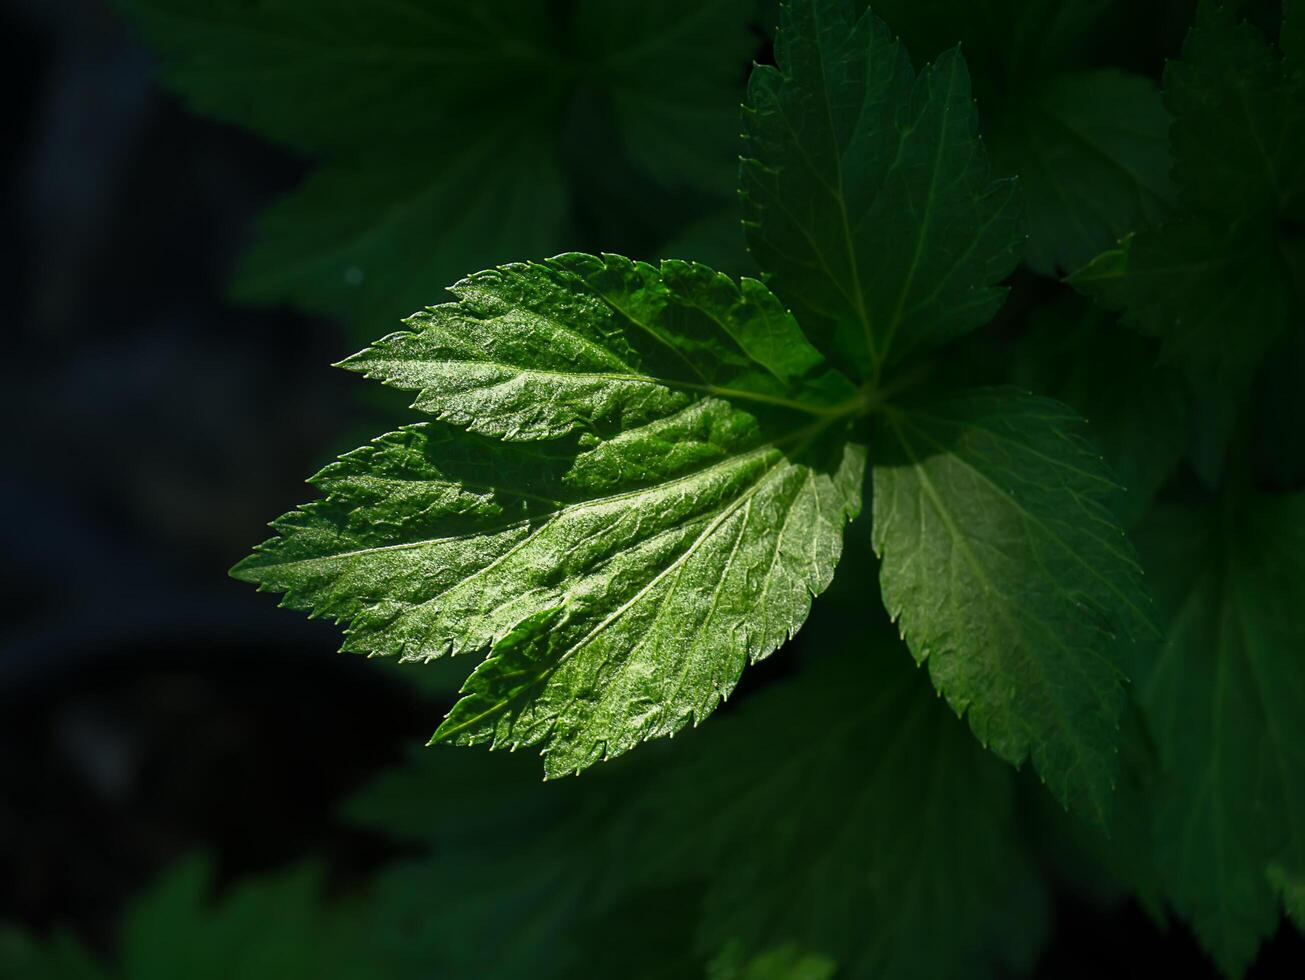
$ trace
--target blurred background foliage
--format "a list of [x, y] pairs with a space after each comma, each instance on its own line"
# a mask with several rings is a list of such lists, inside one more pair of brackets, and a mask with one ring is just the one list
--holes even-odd
[[[0, 480], [6, 499], [4, 583], [13, 609], [0, 631], [0, 914], [0, 978], [679, 977], [815, 980], [843, 977], [1214, 975], [1211, 963], [1159, 898], [1148, 827], [1128, 820], [1130, 795], [1149, 792], [1155, 753], [1138, 718], [1124, 761], [1122, 818], [1109, 839], [1056, 809], [1030, 776], [1001, 766], [951, 716], [889, 632], [866, 625], [863, 585], [875, 574], [864, 520], [850, 530], [845, 569], [796, 642], [751, 674], [717, 721], [577, 779], [540, 784], [534, 758], [418, 747], [449, 703], [462, 668], [395, 669], [327, 654], [339, 638], [224, 579], [271, 514], [299, 497], [298, 477], [371, 433], [403, 404], [325, 369], [480, 267], [572, 249], [699, 259], [736, 274], [750, 271], [734, 197], [739, 106], [752, 60], [768, 61], [777, 4], [763, 0], [447, 0], [4, 0], [0, 48], [15, 67], [4, 167], [4, 407], [15, 423]], [[1184, 0], [882, 0], [874, 6], [921, 62], [961, 42], [995, 166], [1024, 183], [1029, 245], [1004, 313], [948, 369], [973, 380], [1013, 380], [1077, 406], [1128, 487], [1119, 512], [1136, 524], [1164, 485], [1188, 494], [1217, 485], [1231, 410], [1201, 399], [1155, 338], [1128, 331], [1061, 281], [1128, 233], [1163, 226], [1186, 208], [1171, 184], [1170, 118], [1158, 84], [1193, 18]], [[1280, 488], [1300, 487], [1301, 341], [1288, 337], [1262, 367], [1249, 397], [1257, 478]], [[1299, 976], [1302, 941], [1285, 926], [1261, 954], [1253, 976]], [[1253, 2], [1243, 12], [1276, 30], [1276, 4]]]

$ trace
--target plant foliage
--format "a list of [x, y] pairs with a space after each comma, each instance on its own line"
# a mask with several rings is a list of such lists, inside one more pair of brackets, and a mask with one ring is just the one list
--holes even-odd
[[[985, 743], [1016, 764], [1028, 756], [1059, 797], [1103, 812], [1112, 782], [1125, 667], [1150, 615], [1134, 558], [1104, 499], [1114, 481], [1078, 443], [1073, 411], [1008, 391], [971, 390], [922, 407], [902, 400], [913, 363], [990, 318], [1004, 295], [992, 283], [1010, 270], [1018, 250], [1014, 181], [990, 181], [963, 59], [954, 51], [918, 77], [880, 20], [833, 2], [785, 8], [775, 69], [758, 68], [749, 89], [742, 183], [747, 229], [774, 293], [755, 279], [736, 283], [701, 266], [576, 255], [476, 274], [453, 288], [458, 303], [432, 308], [343, 365], [418, 394], [414, 406], [455, 428], [411, 428], [348, 456], [315, 478], [325, 497], [277, 522], [280, 535], [235, 569], [235, 576], [286, 594], [288, 604], [349, 622], [348, 649], [418, 661], [491, 648], [435, 739], [543, 748], [549, 775], [575, 771], [707, 716], [737, 683], [743, 664], [765, 657], [796, 631], [835, 570], [843, 523], [859, 510], [866, 452], [848, 422], [874, 418], [876, 544], [886, 600], [914, 653]], [[808, 320], [848, 372], [830, 366], [801, 330]]]
[[[1285, 915], [1305, 927], [1305, 4], [1201, 4], [1160, 71], [1167, 4], [1123, 0], [800, 0], [781, 6], [772, 64], [739, 70], [754, 45], [742, 3], [127, 3], [195, 109], [236, 122], [321, 160], [305, 185], [268, 215], [235, 291], [254, 300], [291, 302], [346, 318], [361, 329], [412, 314], [341, 367], [410, 393], [421, 420], [381, 436], [320, 470], [315, 497], [232, 573], [288, 606], [346, 624], [344, 650], [423, 666], [445, 658], [476, 659], [431, 741], [538, 748], [547, 777], [566, 776], [699, 724], [742, 686], [747, 693], [700, 733], [661, 742], [575, 779], [538, 781], [538, 764], [508, 755], [431, 752], [381, 779], [345, 808], [350, 819], [417, 844], [342, 909], [305, 872], [234, 895], [215, 912], [202, 912], [202, 871], [188, 865], [158, 888], [177, 891], [171, 933], [237, 945], [268, 894], [294, 913], [296, 941], [330, 956], [313, 976], [988, 977], [1029, 971], [1045, 938], [1049, 858], [1030, 839], [1058, 841], [1057, 872], [1187, 921], [1220, 970], [1239, 977]], [[10, 937], [0, 951], [34, 975], [105, 976], [73, 943]], [[613, 235], [635, 257], [580, 252], [543, 256], [649, 220], [634, 198], [669, 207], [658, 235]], [[741, 231], [721, 219], [742, 96]], [[204, 975], [171, 960], [135, 966], [134, 919], [122, 957], [127, 976]], [[1059, 806], [1043, 808], [1014, 770], [1026, 761]], [[731, 235], [747, 240], [756, 275], [735, 272]], [[285, 951], [251, 942], [250, 978]]]

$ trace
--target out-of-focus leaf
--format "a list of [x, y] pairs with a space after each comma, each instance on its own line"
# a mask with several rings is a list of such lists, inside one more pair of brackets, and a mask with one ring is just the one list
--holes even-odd
[[451, 0], [434, 5], [373, 0], [120, 0], [161, 55], [164, 79], [197, 111], [250, 127], [270, 139], [319, 157], [321, 165], [301, 187], [269, 211], [233, 289], [238, 298], [257, 303], [281, 303], [344, 318], [358, 336], [373, 337], [426, 302], [435, 290], [477, 269], [520, 258], [542, 258], [574, 244], [576, 186], [562, 177], [560, 139], [578, 97], [590, 94], [610, 107], [618, 139], [590, 139], [587, 149], [613, 164], [622, 153], [667, 188], [695, 188], [717, 201], [728, 193], [736, 169], [737, 111], [748, 56], [757, 43], [747, 28], [753, 5], [744, 0], [644, 4], [630, 0], [580, 1], [568, 17], [536, 0]]
[[[1227, 974], [1240, 975], [1281, 918], [1280, 900], [1271, 877], [1272, 870], [1305, 867], [1305, 651], [1305, 495], [1249, 496], [1221, 510], [1175, 507], [1156, 512], [1138, 538], [1170, 620], [1166, 644], [1154, 667], [1139, 679], [1139, 696], [1158, 749], [1163, 772], [1154, 796], [1157, 854], [1168, 899], [1193, 925], [1199, 938]], [[1279, 874], [1277, 885], [1290, 906], [1293, 894]]]

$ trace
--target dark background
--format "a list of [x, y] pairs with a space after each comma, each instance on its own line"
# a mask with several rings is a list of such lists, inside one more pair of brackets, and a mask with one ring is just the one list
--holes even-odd
[[[38, 931], [68, 925], [98, 950], [108, 949], [123, 903], [169, 863], [198, 847], [214, 852], [222, 881], [322, 852], [339, 878], [363, 875], [389, 855], [389, 845], [335, 822], [332, 804], [435, 727], [441, 710], [373, 664], [335, 654], [337, 630], [276, 609], [274, 600], [228, 579], [225, 571], [263, 536], [263, 523], [304, 496], [301, 478], [353, 442], [361, 410], [356, 380], [326, 366], [351, 351], [338, 325], [286, 310], [249, 310], [225, 302], [225, 283], [261, 209], [301, 180], [307, 165], [238, 129], [191, 116], [153, 82], [151, 57], [103, 0], [3, 0], [0, 4], [0, 57], [9, 67], [7, 138], [0, 149], [0, 322], [5, 326], [0, 396], [8, 425], [0, 478], [5, 615], [0, 624], [0, 917]], [[1105, 912], [1064, 893], [1041, 976], [1214, 976], [1209, 964], [1181, 927], [1162, 932], [1135, 906]], [[1254, 978], [1299, 976], [1305, 943], [1285, 926], [1261, 955]]]

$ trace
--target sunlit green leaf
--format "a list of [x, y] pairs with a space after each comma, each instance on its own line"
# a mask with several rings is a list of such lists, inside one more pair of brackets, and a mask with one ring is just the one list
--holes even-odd
[[754, 279], [737, 283], [702, 266], [670, 261], [657, 268], [614, 257], [568, 255], [544, 265], [510, 266], [480, 274], [454, 287], [458, 301], [414, 316], [408, 332], [392, 335], [344, 365], [418, 393], [416, 406], [468, 431], [432, 424], [408, 427], [342, 458], [313, 479], [324, 497], [275, 523], [280, 534], [234, 570], [235, 576], [284, 593], [288, 605], [350, 622], [345, 649], [417, 661], [494, 647], [436, 737], [467, 743], [542, 746], [552, 775], [577, 770], [706, 717], [733, 688], [746, 664], [768, 656], [800, 627], [815, 596], [828, 585], [841, 550], [842, 526], [859, 509], [865, 450], [848, 439], [848, 419], [862, 404], [851, 384], [829, 370], [773, 295]]

